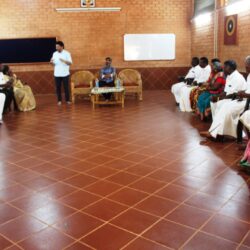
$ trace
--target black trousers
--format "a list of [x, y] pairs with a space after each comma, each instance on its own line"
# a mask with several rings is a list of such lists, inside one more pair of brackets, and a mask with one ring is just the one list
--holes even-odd
[[[102, 80], [100, 80], [99, 83], [99, 87], [114, 87], [115, 86], [114, 81], [108, 83]], [[103, 95], [106, 100], [110, 100], [112, 95], [112, 93], [106, 93], [108, 94], [103, 94]]]
[[11, 109], [11, 105], [13, 101], [14, 103], [15, 109], [17, 109], [17, 107], [14, 97], [14, 93], [13, 88], [3, 88], [5, 89], [0, 89], [0, 93], [6, 94], [5, 95], [6, 97], [4, 107], [4, 112], [12, 110]]
[[63, 85], [65, 96], [66, 103], [67, 102], [71, 101], [70, 100], [69, 87], [69, 76], [65, 76], [67, 77], [55, 77], [56, 91], [57, 96], [58, 100], [58, 102], [61, 102], [62, 100], [62, 92], [61, 94], [62, 90], [61, 90], [62, 88], [62, 83]]

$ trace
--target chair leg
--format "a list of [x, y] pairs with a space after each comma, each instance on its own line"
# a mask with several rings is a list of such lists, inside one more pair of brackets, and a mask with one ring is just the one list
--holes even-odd
[[72, 93], [71, 98], [72, 103], [75, 103], [75, 95], [73, 94]]
[[139, 92], [138, 97], [139, 97], [139, 101], [142, 101], [143, 99], [142, 92]]

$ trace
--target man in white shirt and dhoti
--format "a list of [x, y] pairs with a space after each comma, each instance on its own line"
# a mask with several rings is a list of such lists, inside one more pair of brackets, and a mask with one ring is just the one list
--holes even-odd
[[199, 58], [195, 57], [193, 58], [191, 63], [192, 67], [189, 71], [187, 75], [185, 76], [184, 80], [178, 83], [172, 85], [171, 90], [175, 98], [176, 102], [176, 104], [179, 104], [180, 102], [180, 97], [181, 89], [186, 86], [191, 84], [198, 75], [199, 75], [201, 68], [199, 65]]
[[185, 86], [181, 88], [180, 95], [180, 103], [179, 101], [180, 106], [180, 110], [183, 112], [192, 112], [192, 110], [190, 100], [190, 94], [193, 88], [197, 85], [207, 82], [211, 73], [211, 67], [207, 58], [206, 57], [202, 57], [201, 59], [200, 57], [200, 61], [199, 65], [200, 69], [195, 78], [193, 84], [195, 86]]
[[237, 138], [237, 127], [240, 115], [243, 112], [246, 105], [246, 100], [241, 98], [239, 94], [246, 91], [250, 93], [250, 83], [248, 87], [245, 79], [237, 70], [237, 65], [233, 60], [229, 60], [224, 63], [224, 70], [226, 75], [228, 75], [226, 80], [226, 84], [224, 92], [224, 99], [217, 102], [214, 108], [213, 113], [213, 121], [211, 126], [208, 132], [201, 132], [201, 135], [210, 138], [217, 138], [217, 136], [224, 136], [224, 135], [233, 137]]

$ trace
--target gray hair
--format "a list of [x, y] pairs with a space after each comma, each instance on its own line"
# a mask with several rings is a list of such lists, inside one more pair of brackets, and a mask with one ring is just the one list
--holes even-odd
[[250, 55], [248, 56], [247, 56], [245, 61], [247, 65], [250, 65]]

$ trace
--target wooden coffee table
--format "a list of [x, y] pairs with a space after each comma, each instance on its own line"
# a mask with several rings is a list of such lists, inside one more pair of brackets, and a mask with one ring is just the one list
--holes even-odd
[[[96, 105], [118, 105], [116, 104], [122, 105], [122, 108], [124, 108], [125, 92], [125, 91], [124, 87], [102, 87], [100, 88], [93, 88], [91, 91], [91, 97], [92, 105], [95, 110], [95, 108]], [[114, 100], [107, 101], [100, 98], [100, 95], [106, 94], [108, 93], [113, 93], [114, 95]]]

